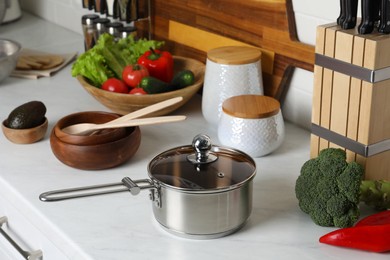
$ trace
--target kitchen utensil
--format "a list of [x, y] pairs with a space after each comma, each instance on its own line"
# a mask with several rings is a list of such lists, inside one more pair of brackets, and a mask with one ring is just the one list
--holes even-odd
[[126, 22], [128, 23], [136, 21], [139, 19], [139, 7], [138, 0], [128, 0], [126, 11]]
[[171, 149], [156, 156], [148, 165], [148, 174], [150, 179], [133, 180], [128, 177], [123, 178], [122, 182], [111, 184], [52, 191], [43, 193], [38, 197], [43, 201], [54, 201], [126, 191], [130, 191], [134, 195], [145, 189], [150, 190], [150, 198], [153, 202], [152, 206], [155, 218], [166, 230], [174, 234], [188, 238], [205, 239], [221, 237], [236, 231], [242, 227], [251, 214], [252, 206], [252, 193], [253, 179], [256, 173], [255, 163], [251, 157], [241, 151], [212, 145], [209, 137], [205, 135], [198, 135], [193, 140], [192, 144]]
[[202, 62], [189, 58], [174, 56], [174, 69], [175, 73], [185, 69], [191, 70], [195, 76], [195, 82], [193, 85], [177, 90], [164, 93], [147, 95], [131, 95], [106, 91], [89, 84], [86, 79], [81, 76], [77, 77], [82, 86], [91, 95], [99, 102], [116, 113], [121, 114], [127, 114], [133, 111], [135, 111], [147, 106], [172, 98], [182, 96], [183, 100], [174, 105], [164, 108], [149, 115], [152, 116], [156, 116], [165, 115], [170, 113], [187, 103], [202, 87], [205, 66]]
[[271, 97], [258, 95], [242, 95], [240, 96], [234, 96], [224, 101], [222, 108], [223, 112], [221, 116], [218, 128], [218, 138], [223, 145], [235, 148], [247, 153], [253, 157], [260, 157], [270, 153], [278, 148], [282, 143], [285, 135], [284, 128], [284, 123], [279, 102], [275, 99]]
[[337, 24], [341, 26], [343, 23], [345, 19], [346, 15], [346, 6], [345, 8], [346, 1], [344, 0], [340, 0], [340, 13], [338, 18], [337, 19]]
[[340, 15], [337, 20], [337, 23], [344, 29], [351, 29], [355, 27], [356, 26], [357, 18], [358, 0], [340, 0]]
[[17, 63], [18, 58], [22, 47], [19, 43], [12, 40], [4, 39], [0, 39], [0, 83], [8, 77], [15, 68]]
[[78, 135], [85, 135], [97, 130], [106, 129], [118, 128], [127, 127], [138, 126], [158, 124], [162, 123], [175, 122], [181, 121], [186, 119], [186, 116], [163, 116], [159, 117], [156, 117], [137, 119], [130, 120], [126, 122], [118, 122], [114, 123], [110, 122], [102, 124], [81, 123], [79, 124], [70, 126], [61, 130], [64, 132], [69, 134]]
[[91, 123], [100, 124], [108, 122], [119, 118], [121, 116], [113, 113], [103, 112], [88, 111], [84, 112], [75, 113], [68, 115], [62, 118], [54, 125], [53, 130], [55, 135], [63, 142], [76, 145], [95, 145], [115, 141], [122, 138], [126, 136], [127, 132], [125, 128], [119, 128], [113, 129], [101, 130], [97, 133], [93, 135], [75, 135], [67, 134], [61, 130], [68, 126], [80, 123]]
[[10, 128], [5, 125], [5, 121], [3, 121], [2, 126], [3, 133], [8, 140], [14, 143], [19, 144], [29, 144], [34, 143], [42, 139], [45, 135], [47, 131], [48, 125], [48, 121], [46, 117], [45, 120], [42, 124], [32, 128], [22, 129], [16, 129]]
[[82, 0], [82, 4], [83, 8], [85, 8], [91, 10], [93, 9], [94, 5], [94, 0]]
[[[141, 117], [146, 115], [160, 110], [173, 105], [183, 100], [183, 98], [181, 97], [175, 97], [149, 106], [136, 111], [130, 113], [121, 117], [115, 119], [111, 121], [105, 122], [106, 123], [113, 124], [126, 122], [133, 119]], [[62, 128], [61, 131], [64, 133], [57, 132], [57, 136], [61, 136], [62, 135], [67, 133], [65, 132], [73, 132], [72, 128], [76, 128], [77, 124], [68, 124], [67, 126]], [[82, 122], [84, 126], [87, 122]], [[97, 124], [90, 124], [91, 126]], [[102, 122], [98, 124], [102, 125]]]
[[390, 2], [385, 0], [382, 0], [381, 2], [380, 15], [380, 24], [378, 30], [381, 33], [389, 34], [390, 32]]
[[202, 97], [202, 112], [204, 117], [208, 122], [216, 127], [222, 112], [222, 105], [223, 101], [232, 96], [247, 94], [263, 94], [263, 87], [261, 65], [260, 61], [261, 55], [261, 50], [252, 47], [236, 46], [228, 46], [210, 50], [207, 55], [205, 78], [204, 87]]
[[[97, 170], [111, 168], [122, 164], [128, 161], [137, 151], [140, 145], [141, 139], [141, 132], [138, 126], [118, 129], [120, 131], [125, 131], [124, 133], [116, 132], [113, 137], [109, 138], [112, 135], [100, 134], [93, 136], [72, 136], [79, 137], [81, 141], [88, 141], [88, 144], [81, 144], [66, 142], [59, 138], [56, 134], [56, 125], [53, 129], [50, 136], [50, 145], [53, 153], [59, 161], [71, 167], [84, 170]], [[71, 115], [70, 121], [74, 120], [76, 121], [87, 114], [91, 120], [96, 120], [93, 122], [99, 122], [102, 118], [107, 119], [107, 112], [82, 112]], [[103, 142], [99, 138], [103, 136], [106, 140]]]
[[[361, 12], [362, 10], [361, 22], [358, 27], [358, 30], [359, 34], [368, 34], [372, 32], [374, 30], [375, 24], [379, 19], [379, 10], [381, 5], [380, 0], [361, 0]], [[383, 1], [386, 2], [388, 1]]]

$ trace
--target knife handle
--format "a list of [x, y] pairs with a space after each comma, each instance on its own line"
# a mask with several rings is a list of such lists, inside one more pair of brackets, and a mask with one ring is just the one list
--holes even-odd
[[382, 33], [389, 34], [390, 32], [390, 0], [382, 0], [381, 2], [380, 21], [380, 25], [378, 29], [379, 32]]
[[345, 12], [346, 14], [345, 19], [342, 24], [341, 27], [344, 29], [350, 29], [355, 27], [356, 26], [357, 14], [358, 0], [346, 0], [345, 8]]
[[94, 6], [94, 1], [92, 0], [82, 0], [82, 7], [85, 8], [90, 9], [88, 10], [93, 10]]
[[132, 21], [137, 21], [139, 18], [139, 5], [138, 0], [129, 0], [127, 5], [126, 12], [126, 22], [129, 23], [134, 22]]
[[120, 14], [121, 10], [119, 0], [114, 0], [113, 3], [113, 12], [112, 10], [113, 14], [112, 12], [113, 19], [118, 19], [119, 17], [119, 20], [121, 16], [121, 12]]
[[368, 34], [372, 32], [374, 30], [375, 24], [378, 21], [379, 17], [380, 0], [362, 0], [361, 4], [362, 18], [360, 25], [358, 27], [358, 33], [361, 34]]
[[337, 24], [341, 26], [343, 23], [345, 19], [346, 15], [346, 1], [348, 0], [340, 0], [340, 13], [338, 18], [337, 19]]

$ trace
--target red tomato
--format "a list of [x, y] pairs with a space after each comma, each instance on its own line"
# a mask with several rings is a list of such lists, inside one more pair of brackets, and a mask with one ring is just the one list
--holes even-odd
[[138, 95], [142, 95], [147, 94], [143, 88], [137, 87], [135, 88], [134, 88], [128, 93], [131, 94]]
[[129, 89], [124, 82], [118, 79], [114, 78], [110, 78], [104, 82], [101, 88], [104, 90], [113, 92], [122, 93], [128, 93], [129, 91]]
[[133, 88], [137, 87], [139, 83], [143, 77], [149, 76], [149, 73], [146, 67], [142, 65], [138, 64], [133, 64], [135, 65], [129, 65], [124, 68], [122, 74], [122, 80], [129, 86]]

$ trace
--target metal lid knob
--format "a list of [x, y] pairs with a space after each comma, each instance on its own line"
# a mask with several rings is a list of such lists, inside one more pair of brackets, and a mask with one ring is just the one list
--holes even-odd
[[210, 163], [215, 161], [219, 158], [214, 154], [210, 152], [212, 146], [210, 137], [204, 134], [200, 134], [196, 136], [195, 136], [193, 140], [192, 145], [195, 151], [195, 153], [187, 156], [187, 159], [194, 164], [201, 164]]

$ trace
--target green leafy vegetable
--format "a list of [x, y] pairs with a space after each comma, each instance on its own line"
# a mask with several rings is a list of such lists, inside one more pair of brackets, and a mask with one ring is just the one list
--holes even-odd
[[367, 205], [374, 206], [377, 210], [382, 210], [390, 208], [390, 181], [368, 180], [363, 180], [364, 174], [364, 169], [357, 162], [347, 162], [345, 150], [333, 148], [328, 148], [321, 151], [318, 157], [309, 160], [303, 164], [300, 175], [296, 181], [295, 191], [299, 204], [300, 209], [309, 215], [315, 223], [321, 226], [350, 227], [358, 220], [360, 214], [359, 203], [364, 201]]
[[112, 77], [121, 78], [123, 68], [127, 65], [135, 64], [140, 56], [151, 48], [158, 49], [163, 46], [164, 42], [160, 41], [141, 39], [136, 41], [132, 35], [126, 38], [120, 39], [117, 43], [112, 35], [106, 33], [106, 34], [101, 35], [96, 45], [91, 49], [80, 55], [72, 67], [72, 76], [75, 77], [81, 75], [88, 79], [91, 84], [95, 86], [100, 87], [107, 79]]

